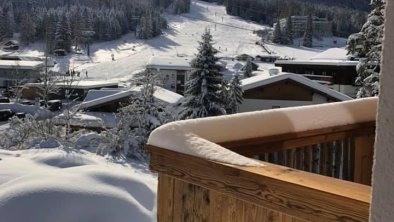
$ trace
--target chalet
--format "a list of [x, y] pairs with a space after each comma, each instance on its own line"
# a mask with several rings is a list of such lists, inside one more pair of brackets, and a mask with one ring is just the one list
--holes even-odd
[[188, 80], [190, 71], [192, 69], [190, 64], [192, 59], [184, 57], [166, 57], [152, 56], [146, 66], [147, 70], [156, 71], [160, 73], [160, 77], [164, 88], [182, 95], [184, 94], [185, 86], [185, 82]]
[[247, 61], [249, 59], [252, 61], [256, 60], [255, 59], [253, 56], [246, 54], [242, 54], [235, 57], [235, 59], [239, 61]]
[[[132, 104], [131, 98], [142, 89], [140, 87], [136, 87], [129, 90], [119, 89], [90, 90], [82, 103], [75, 106], [81, 111], [72, 121], [71, 126], [74, 130], [79, 129], [88, 129], [96, 131], [101, 131], [105, 128], [113, 128], [116, 124], [116, 113], [118, 113], [120, 109]], [[154, 96], [156, 100], [164, 106], [169, 108], [178, 106], [177, 105], [183, 97], [178, 94], [157, 86]], [[63, 122], [59, 120], [59, 124], [63, 124]], [[62, 121], [62, 116], [58, 118]]]
[[313, 81], [303, 76], [289, 73], [283, 73], [271, 76], [262, 74], [250, 78], [244, 79], [241, 81], [244, 92], [244, 100], [240, 108], [240, 112], [244, 112], [261, 110], [278, 108], [300, 106], [318, 104], [351, 100], [352, 98]]
[[304, 75], [312, 80], [323, 81], [332, 88], [336, 90], [352, 97], [356, 97], [357, 87], [355, 84], [355, 80], [357, 76], [357, 72], [356, 68], [358, 64], [358, 61], [348, 57], [345, 49], [335, 48], [326, 51], [308, 60], [277, 60], [274, 66], [281, 67], [283, 72], [287, 72]]
[[0, 59], [0, 88], [7, 88], [16, 85], [21, 84], [21, 82], [34, 82], [38, 80], [40, 76], [40, 73], [45, 64], [41, 61], [24, 61], [10, 60]]

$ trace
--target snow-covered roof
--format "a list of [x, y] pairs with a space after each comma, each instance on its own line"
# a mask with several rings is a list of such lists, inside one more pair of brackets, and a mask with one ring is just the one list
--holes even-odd
[[44, 63], [41, 61], [24, 61], [6, 60], [0, 60], [0, 69], [18, 69], [31, 70], [40, 68], [44, 66]]
[[[79, 105], [79, 109], [85, 109], [101, 105], [109, 102], [118, 100], [129, 97], [136, 93], [140, 91], [141, 87], [135, 87], [129, 90], [89, 90], [89, 91], [84, 101]], [[159, 100], [168, 104], [175, 104], [179, 102], [183, 97], [183, 96], [173, 92], [157, 86], [154, 95], [154, 97]]]
[[[118, 86], [118, 82], [114, 81], [103, 81], [97, 80], [93, 81], [89, 80], [90, 81], [84, 80], [77, 80], [72, 84], [72, 88], [79, 89], [101, 88], [108, 87], [116, 87]], [[67, 87], [67, 84], [63, 82], [59, 82], [54, 85], [61, 87]]]
[[337, 99], [341, 101], [351, 100], [352, 98], [348, 96], [337, 91], [331, 89], [326, 86], [320, 84], [301, 75], [289, 73], [282, 73], [277, 75], [272, 76], [266, 75], [259, 75], [241, 80], [243, 90], [247, 90], [267, 85], [281, 81], [289, 79], [315, 90], [321, 93]]
[[147, 68], [152, 69], [174, 70], [188, 70], [192, 69], [190, 64], [192, 59], [187, 57], [168, 57], [154, 56], [149, 59], [149, 60], [146, 66]]
[[349, 60], [349, 56], [347, 54], [347, 50], [344, 48], [331, 48], [311, 58], [311, 60]]
[[[117, 123], [116, 115], [115, 113], [103, 112], [85, 112], [83, 113], [78, 113], [72, 116], [70, 120], [70, 125], [75, 127], [88, 128], [112, 128], [116, 127]], [[66, 124], [66, 119], [64, 115], [65, 114], [61, 114], [55, 117], [55, 124], [60, 125]]]
[[311, 58], [307, 60], [278, 60], [274, 63], [277, 64], [286, 64], [307, 65], [319, 65], [340, 66], [357, 66], [358, 62], [354, 60], [350, 60], [348, 55], [346, 49], [342, 48], [332, 48], [318, 54]]
[[313, 60], [276, 60], [275, 64], [278, 65], [290, 64], [297, 65], [317, 65], [336, 66], [357, 66], [358, 62], [358, 61], [345, 60], [319, 59], [315, 59]]
[[119, 89], [101, 89], [99, 90], [89, 90], [84, 100], [84, 102], [88, 102], [101, 98], [113, 95], [121, 92], [125, 90]]
[[79, 109], [85, 109], [97, 106], [113, 101], [119, 100], [128, 97], [130, 97], [134, 92], [129, 90], [123, 91], [113, 92], [115, 91], [108, 92], [108, 90], [90, 90], [88, 93], [88, 100], [85, 99], [79, 106]]
[[377, 98], [367, 98], [342, 102], [315, 105], [259, 111], [229, 115], [172, 122], [158, 128], [151, 133], [147, 143], [150, 145], [171, 150], [189, 155], [211, 160], [232, 164], [246, 166], [258, 166], [259, 164], [250, 159], [233, 152], [218, 144], [219, 143], [287, 134], [347, 125], [372, 121], [376, 120]]
[[174, 92], [165, 89], [160, 87], [157, 87], [155, 93], [154, 92], [154, 97], [159, 100], [169, 104], [175, 104], [179, 103], [183, 96]]

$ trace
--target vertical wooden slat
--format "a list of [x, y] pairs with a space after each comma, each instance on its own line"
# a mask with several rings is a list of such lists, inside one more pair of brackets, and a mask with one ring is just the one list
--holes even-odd
[[355, 138], [350, 138], [349, 143], [349, 158], [348, 162], [349, 168], [349, 179], [354, 182], [354, 168], [355, 152]]
[[207, 222], [211, 220], [209, 220], [210, 212], [210, 197], [209, 190], [201, 187], [199, 186], [195, 186], [194, 191], [194, 221], [197, 222]]
[[293, 150], [289, 149], [287, 150], [286, 151], [286, 162], [285, 166], [290, 167], [292, 166], [292, 160], [291, 162], [292, 155], [292, 151]]
[[157, 203], [157, 211], [158, 219], [157, 217], [158, 222], [172, 222], [173, 220], [173, 214], [174, 204], [173, 200], [174, 190], [174, 179], [168, 176], [161, 174], [160, 174], [158, 178], [158, 182]]
[[285, 151], [279, 151], [278, 154], [278, 159], [277, 163], [280, 165], [285, 165], [284, 157], [285, 159], [284, 155]]
[[193, 222], [194, 214], [194, 185], [190, 184], [184, 182], [179, 180], [175, 180], [174, 183], [174, 206], [173, 221], [176, 222]]
[[362, 184], [369, 185], [371, 184], [372, 166], [373, 161], [374, 143], [374, 135], [368, 135], [364, 136], [360, 136], [355, 138], [354, 159], [354, 170], [353, 168], [354, 176], [354, 182], [360, 183]]
[[304, 148], [304, 170], [308, 172], [312, 172], [313, 160], [312, 146], [308, 146]]
[[262, 222], [265, 217], [266, 211], [263, 207], [260, 207], [256, 205], [245, 202], [244, 203], [244, 208], [243, 206], [244, 216], [244, 221], [247, 222]]
[[335, 156], [334, 173], [334, 177], [336, 178], [340, 178], [341, 167], [342, 163], [343, 147], [343, 140], [339, 140], [341, 141], [336, 141], [335, 152]]
[[327, 173], [327, 163], [326, 165], [327, 157], [327, 148], [326, 144], [321, 144], [320, 151], [320, 158], [319, 163], [320, 161], [320, 169], [319, 174], [322, 175], [326, 175]]
[[350, 177], [349, 161], [350, 157], [350, 140], [349, 138], [345, 138], [343, 141], [343, 153], [342, 170], [342, 179], [350, 181], [351, 180]]
[[244, 221], [244, 211], [243, 202], [239, 200], [219, 193], [211, 190], [210, 194], [211, 204], [210, 215], [209, 217], [211, 222], [220, 222], [224, 221], [233, 222], [240, 222]]
[[319, 154], [320, 150], [319, 145], [313, 145], [312, 150], [312, 172], [315, 173], [319, 173], [319, 164], [320, 160], [319, 162], [320, 156]]
[[303, 148], [297, 148], [296, 151], [296, 157], [295, 164], [296, 164], [295, 168], [301, 170], [303, 170]]
[[280, 222], [282, 221], [282, 217], [281, 213], [280, 213], [277, 211], [272, 210], [268, 209], [267, 210], [267, 211], [265, 219], [262, 221], [269, 222]]
[[333, 177], [333, 163], [335, 154], [334, 151], [335, 141], [327, 143], [327, 150], [326, 155], [327, 153], [327, 159], [326, 163], [327, 167], [327, 171], [326, 175], [332, 177]]

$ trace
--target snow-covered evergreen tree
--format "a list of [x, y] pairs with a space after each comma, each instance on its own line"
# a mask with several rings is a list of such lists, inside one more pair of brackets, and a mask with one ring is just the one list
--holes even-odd
[[285, 30], [284, 32], [285, 44], [292, 45], [293, 43], [293, 32], [292, 21], [291, 14], [286, 20], [286, 25], [284, 29]]
[[122, 153], [128, 156], [137, 158], [142, 160], [146, 160], [147, 156], [143, 146], [145, 145], [150, 134], [153, 130], [163, 124], [170, 119], [165, 107], [154, 98], [156, 87], [159, 82], [158, 74], [150, 71], [146, 71], [136, 77], [136, 84], [141, 86], [140, 91], [130, 99], [131, 104], [121, 109], [119, 115], [117, 128], [107, 133], [106, 137], [111, 139], [111, 147], [113, 147], [113, 152]]
[[65, 15], [59, 21], [56, 28], [56, 33], [55, 37], [56, 41], [56, 49], [63, 49], [69, 52], [71, 51], [72, 41], [71, 34], [71, 30], [69, 20], [67, 16]]
[[379, 67], [381, 59], [384, 24], [384, 16], [385, 0], [372, 0], [371, 4], [373, 8], [372, 12], [369, 14], [367, 22], [364, 25], [359, 33], [354, 34], [349, 37], [347, 47], [349, 54], [360, 57], [360, 61], [357, 67], [358, 76], [356, 80], [357, 85], [361, 86], [357, 94], [358, 98], [375, 96], [379, 94]]
[[202, 36], [202, 40], [199, 42], [198, 55], [192, 63], [193, 72], [192, 70], [189, 81], [187, 81], [185, 89], [185, 97], [182, 105], [183, 109], [180, 113], [180, 119], [187, 119], [221, 115], [225, 114], [224, 101], [222, 101], [220, 93], [223, 80], [223, 76], [219, 71], [216, 63], [218, 59], [216, 55], [218, 51], [213, 46], [213, 38], [208, 28]]
[[229, 91], [228, 108], [228, 112], [232, 114], [237, 113], [239, 109], [240, 104], [242, 104], [243, 100], [243, 93], [244, 93], [242, 88], [238, 73], [235, 73], [232, 78], [229, 84]]
[[274, 28], [273, 37], [273, 43], [280, 44], [282, 43], [282, 34], [281, 30], [280, 21], [278, 20]]
[[308, 47], [312, 47], [313, 45], [313, 23], [312, 16], [313, 15], [309, 14], [307, 19], [307, 23], [304, 36], [303, 42], [303, 46]]
[[251, 58], [248, 58], [246, 64], [244, 68], [244, 76], [245, 78], [249, 78], [253, 76], [252, 74], [253, 72], [253, 67]]
[[21, 22], [20, 29], [21, 36], [21, 40], [26, 43], [32, 42], [35, 38], [36, 30], [36, 25], [34, 22], [30, 13], [26, 13], [28, 14], [23, 15]]

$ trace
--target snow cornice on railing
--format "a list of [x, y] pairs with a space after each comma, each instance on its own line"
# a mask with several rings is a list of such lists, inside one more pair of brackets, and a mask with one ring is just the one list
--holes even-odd
[[349, 101], [317, 105], [288, 108], [270, 110], [207, 118], [189, 120], [173, 122], [165, 125], [153, 131], [148, 141], [149, 145], [171, 150], [181, 153], [223, 163], [245, 166], [262, 166], [259, 162], [243, 156], [229, 150], [217, 144], [219, 143], [263, 137], [308, 131], [320, 129], [375, 121], [377, 105], [377, 98], [368, 98]]

